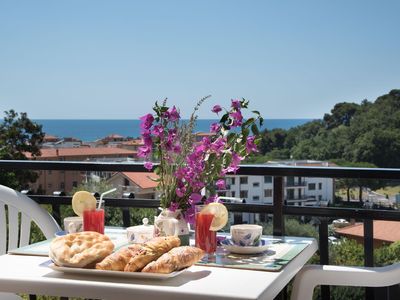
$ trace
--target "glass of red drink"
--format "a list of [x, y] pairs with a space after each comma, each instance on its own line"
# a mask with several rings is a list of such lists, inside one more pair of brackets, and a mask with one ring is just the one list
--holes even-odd
[[104, 234], [104, 227], [105, 219], [104, 208], [99, 208], [101, 209], [84, 210], [83, 215], [83, 223], [84, 231], [94, 231], [99, 233]]
[[209, 213], [200, 213], [204, 205], [196, 206], [195, 223], [195, 246], [203, 250], [208, 254], [215, 254], [217, 246], [216, 231], [209, 230], [214, 217], [214, 215]]

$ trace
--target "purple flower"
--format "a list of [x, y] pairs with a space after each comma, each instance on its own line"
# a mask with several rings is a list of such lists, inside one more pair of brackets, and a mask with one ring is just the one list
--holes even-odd
[[190, 224], [194, 224], [195, 222], [195, 209], [194, 205], [190, 207], [189, 207], [184, 215], [186, 221]]
[[211, 149], [218, 154], [222, 153], [223, 149], [224, 151], [226, 141], [224, 140], [226, 139], [219, 137], [221, 138], [216, 139], [211, 145]]
[[258, 150], [256, 144], [255, 145], [254, 141], [256, 137], [254, 136], [249, 136], [251, 137], [247, 137], [246, 144], [246, 151], [249, 155], [252, 152], [258, 152]]
[[180, 187], [182, 188], [176, 188], [176, 192], [177, 196], [181, 198], [182, 197], [185, 195], [186, 189], [185, 187]]
[[147, 146], [141, 146], [143, 147], [139, 147], [137, 156], [140, 157], [147, 157], [151, 152], [151, 148]]
[[226, 187], [225, 180], [221, 179], [220, 179], [216, 181], [216, 185], [219, 190], [225, 189]]
[[243, 117], [240, 110], [232, 112], [228, 115], [232, 118], [233, 121], [232, 125], [233, 127], [240, 126], [242, 125]]
[[168, 209], [173, 212], [175, 212], [178, 208], [179, 210], [179, 204], [175, 202], [171, 202], [170, 207]]
[[220, 200], [218, 196], [216, 195], [212, 195], [214, 196], [211, 196], [205, 200], [205, 204], [208, 204], [214, 202], [220, 202]]
[[232, 99], [231, 102], [231, 107], [236, 109], [240, 109], [241, 108], [241, 104], [239, 100], [235, 99]]
[[152, 132], [154, 135], [161, 138], [164, 132], [164, 129], [162, 125], [160, 124], [158, 124], [154, 126]]
[[189, 198], [190, 205], [191, 204], [195, 204], [200, 202], [202, 198], [202, 196], [198, 193], [192, 193]]
[[222, 109], [220, 105], [215, 105], [212, 109], [211, 111], [218, 114], [221, 110], [222, 112]]
[[153, 163], [151, 162], [146, 162], [145, 161], [144, 166], [147, 170], [151, 170], [153, 167]]
[[149, 129], [151, 127], [154, 120], [154, 119], [153, 115], [149, 114], [143, 115], [145, 116], [140, 117], [141, 123], [140, 125], [141, 129]]
[[177, 110], [175, 106], [173, 106], [169, 111], [168, 117], [169, 121], [173, 122], [179, 120], [180, 116], [178, 111]]
[[210, 127], [210, 132], [215, 133], [219, 132], [221, 128], [221, 125], [218, 123], [212, 123]]

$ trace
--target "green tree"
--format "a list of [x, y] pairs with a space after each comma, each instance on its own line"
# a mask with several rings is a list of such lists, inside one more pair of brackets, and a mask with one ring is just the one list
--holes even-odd
[[[21, 113], [19, 114], [13, 110], [5, 111], [5, 116], [3, 121], [0, 125], [0, 159], [9, 160], [27, 160], [27, 154], [33, 158], [40, 156], [40, 148], [43, 141], [44, 135], [42, 131], [42, 126], [37, 124], [29, 119], [26, 113]], [[15, 189], [20, 189], [25, 187], [30, 182], [34, 182], [37, 178], [37, 173], [25, 170], [19, 170], [12, 173], [10, 172], [0, 172], [0, 183]]]

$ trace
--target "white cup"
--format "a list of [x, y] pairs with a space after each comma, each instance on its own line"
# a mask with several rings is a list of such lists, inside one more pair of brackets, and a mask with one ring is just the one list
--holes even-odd
[[81, 217], [66, 217], [68, 218], [64, 218], [64, 229], [67, 233], [71, 233], [82, 232], [83, 230], [83, 218]]
[[230, 227], [231, 238], [232, 238], [233, 243], [239, 246], [257, 246], [259, 245], [263, 229], [262, 226], [253, 224], [241, 224], [237, 225], [234, 225]]

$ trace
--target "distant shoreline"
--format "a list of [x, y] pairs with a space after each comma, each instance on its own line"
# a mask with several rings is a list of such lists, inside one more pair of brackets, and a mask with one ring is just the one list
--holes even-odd
[[[59, 137], [59, 138], [72, 137], [85, 141], [95, 141], [111, 134], [117, 134], [126, 137], [131, 137], [136, 138], [140, 136], [140, 120], [116, 119], [33, 119], [33, 121], [43, 126], [43, 130], [46, 134]], [[277, 128], [288, 129], [316, 119], [266, 119], [262, 129], [272, 129]], [[211, 123], [219, 121], [216, 119], [199, 119], [197, 122], [196, 131], [201, 132], [209, 132], [209, 128]]]

